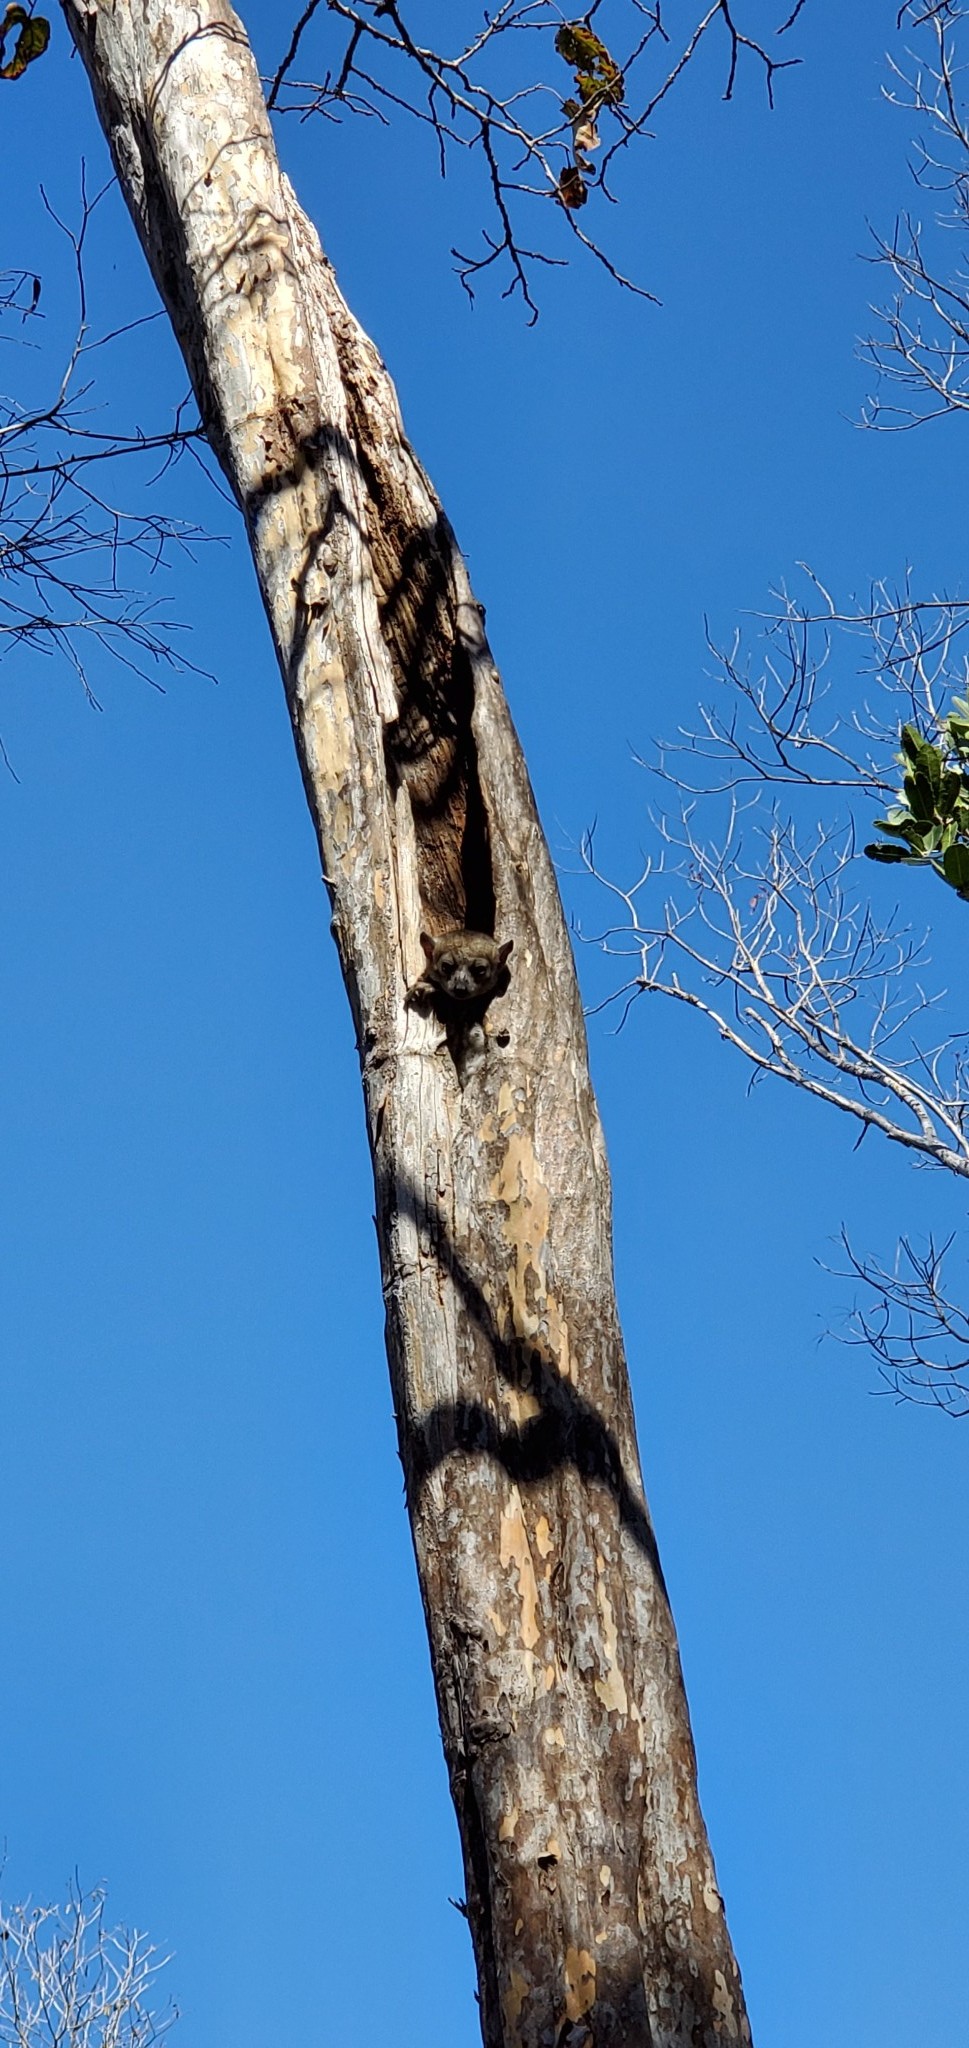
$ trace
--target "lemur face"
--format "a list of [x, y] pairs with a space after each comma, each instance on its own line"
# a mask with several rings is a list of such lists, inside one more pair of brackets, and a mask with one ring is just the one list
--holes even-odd
[[426, 958], [426, 979], [451, 1000], [462, 1002], [484, 997], [494, 989], [512, 950], [513, 942], [509, 941], [500, 946], [489, 935], [461, 930], [447, 933], [435, 938], [421, 933], [421, 942]]

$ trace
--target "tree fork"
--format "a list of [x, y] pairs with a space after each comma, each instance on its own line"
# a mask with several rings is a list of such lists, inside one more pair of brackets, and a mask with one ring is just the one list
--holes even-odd
[[[392, 386], [374, 348], [346, 308], [316, 235], [279, 168], [256, 68], [240, 21], [223, 0], [62, 0], [131, 213], [193, 381], [206, 431], [243, 513], [286, 692], [357, 1033], [375, 1180], [389, 1359], [406, 1489], [452, 1792], [460, 1825], [485, 2048], [723, 2048], [751, 2037], [696, 1792], [694, 1755], [675, 1636], [643, 1492], [612, 1277], [609, 1182], [568, 935], [525, 767], [462, 559], [436, 497], [405, 439]], [[437, 1014], [406, 999], [423, 966], [419, 933], [465, 923], [515, 941], [509, 985], [489, 1007], [484, 1048], [463, 1063]]]

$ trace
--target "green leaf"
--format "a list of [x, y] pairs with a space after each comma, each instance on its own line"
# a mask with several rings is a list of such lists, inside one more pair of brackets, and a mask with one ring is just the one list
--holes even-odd
[[892, 810], [883, 818], [876, 818], [874, 822], [877, 829], [887, 832], [897, 837], [908, 838], [911, 832], [916, 829], [910, 813], [907, 809], [898, 808]]
[[942, 865], [945, 880], [955, 889], [960, 892], [969, 891], [969, 847], [963, 844], [957, 844], [949, 847], [944, 851]]
[[864, 855], [869, 859], [885, 863], [898, 863], [910, 861], [911, 857], [903, 846], [882, 842], [876, 842], [863, 847]]
[[926, 825], [934, 820], [936, 805], [936, 788], [926, 775], [919, 769], [905, 776], [904, 792], [913, 816], [920, 825]]
[[900, 738], [903, 755], [913, 762], [917, 760], [919, 752], [923, 744], [922, 736], [916, 727], [910, 723], [906, 723], [901, 727]]
[[920, 747], [916, 763], [916, 772], [924, 777], [937, 790], [940, 783], [943, 769], [942, 755], [938, 748], [926, 741]]

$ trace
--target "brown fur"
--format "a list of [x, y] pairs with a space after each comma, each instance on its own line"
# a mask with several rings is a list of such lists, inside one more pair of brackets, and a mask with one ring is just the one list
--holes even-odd
[[453, 930], [434, 937], [425, 932], [421, 932], [421, 943], [426, 959], [425, 972], [411, 994], [444, 995], [449, 1001], [463, 1004], [482, 1001], [493, 993], [501, 980], [513, 947], [511, 939], [500, 945], [488, 934], [465, 930]]

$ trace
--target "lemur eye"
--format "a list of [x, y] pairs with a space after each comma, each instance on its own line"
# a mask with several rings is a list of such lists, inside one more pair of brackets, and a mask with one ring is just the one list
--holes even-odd
[[440, 970], [448, 974], [454, 970], [456, 963], [455, 956], [451, 953], [444, 953], [439, 956], [437, 965]]

